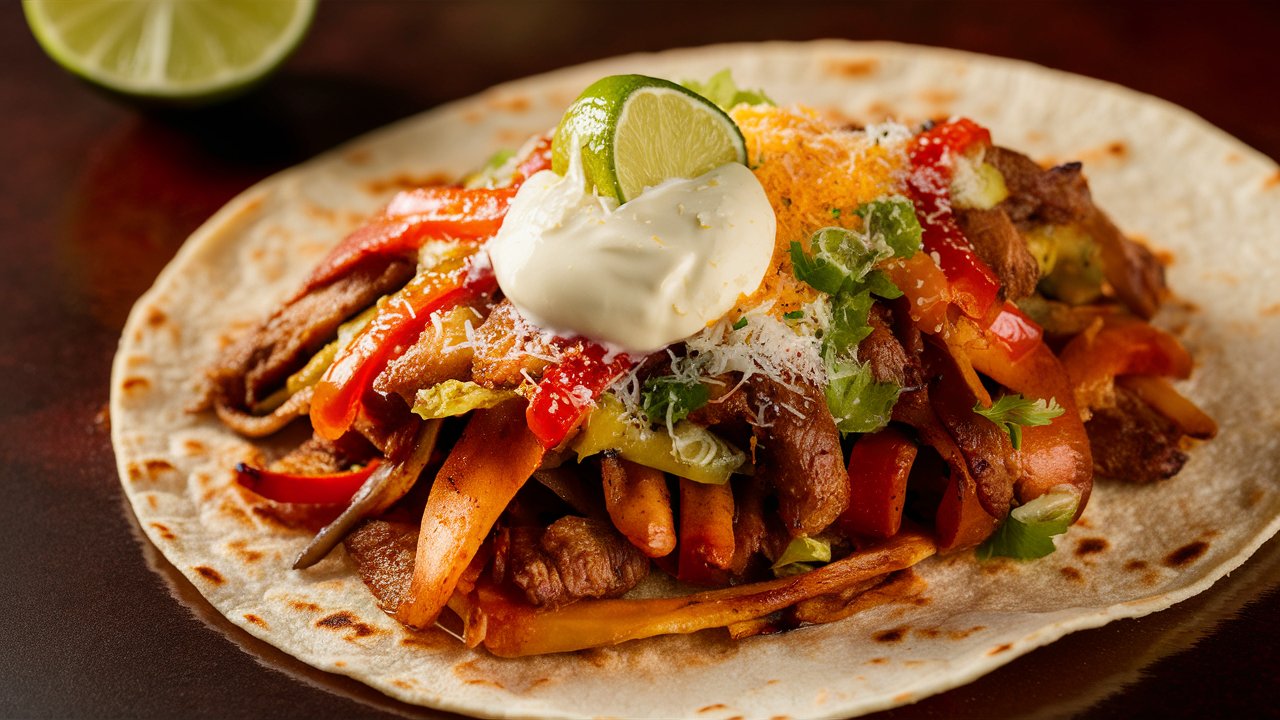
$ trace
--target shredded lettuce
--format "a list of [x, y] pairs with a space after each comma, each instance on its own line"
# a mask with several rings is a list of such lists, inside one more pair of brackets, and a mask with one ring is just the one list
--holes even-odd
[[418, 391], [412, 411], [425, 420], [463, 415], [473, 410], [492, 407], [517, 396], [513, 391], [490, 389], [476, 383], [451, 379]]
[[1080, 497], [1077, 491], [1069, 486], [1059, 486], [1047, 493], [1023, 505], [1013, 509], [1003, 524], [977, 550], [978, 559], [986, 560], [992, 557], [1008, 557], [1022, 560], [1037, 559], [1051, 554], [1055, 549], [1053, 537], [1066, 532], [1075, 517], [1079, 504]]
[[831, 559], [831, 552], [830, 543], [824, 540], [808, 537], [799, 537], [792, 540], [773, 564], [771, 568], [776, 576], [780, 577], [794, 575], [812, 570], [820, 563], [828, 563]]
[[739, 88], [732, 78], [730, 69], [725, 68], [714, 74], [704, 83], [687, 79], [680, 83], [684, 87], [704, 97], [726, 111], [740, 104], [756, 105], [760, 104], [775, 105], [774, 101], [767, 96], [762, 89], [750, 90]]

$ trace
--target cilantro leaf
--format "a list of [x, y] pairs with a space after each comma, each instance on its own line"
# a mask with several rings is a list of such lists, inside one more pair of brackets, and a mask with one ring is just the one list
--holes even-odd
[[642, 392], [642, 409], [650, 423], [675, 423], [684, 419], [693, 411], [705, 405], [709, 399], [709, 389], [698, 381], [686, 380], [673, 376], [652, 377], [645, 381]]
[[1040, 558], [1052, 553], [1056, 549], [1052, 538], [1067, 531], [1075, 517], [1080, 497], [1073, 487], [1061, 486], [1021, 506], [1013, 509], [1003, 524], [977, 550], [978, 559], [985, 560], [998, 556], [1024, 560]]
[[871, 293], [883, 298], [890, 299], [895, 299], [902, 296], [903, 292], [892, 282], [887, 274], [880, 270], [873, 270], [865, 279], [867, 286]]
[[788, 312], [783, 314], [783, 318], [787, 320], [799, 320], [804, 318], [805, 314], [805, 310], [795, 310], [797, 311]]
[[862, 204], [854, 212], [864, 220], [865, 231], [873, 246], [883, 243], [893, 250], [893, 255], [897, 257], [910, 258], [920, 249], [922, 240], [922, 231], [912, 203], [909, 199], [899, 196], [892, 196]]
[[876, 382], [868, 364], [852, 361], [828, 360], [829, 382], [824, 391], [828, 405], [841, 433], [863, 433], [876, 431], [887, 425], [901, 390], [897, 384]]
[[980, 403], [974, 406], [974, 411], [1001, 427], [1009, 434], [1012, 445], [1015, 450], [1020, 450], [1022, 436], [1021, 427], [1026, 426], [1041, 426], [1050, 424], [1053, 419], [1063, 414], [1064, 410], [1053, 397], [1047, 401], [1042, 399], [1030, 400], [1017, 393], [1000, 397], [990, 408], [983, 408]]
[[723, 109], [727, 111], [739, 104], [760, 104], [775, 105], [774, 101], [767, 96], [762, 89], [751, 90], [739, 88], [732, 78], [730, 70], [726, 68], [721, 70], [713, 75], [704, 83], [687, 79], [680, 83], [684, 87], [704, 97]]
[[872, 330], [868, 322], [869, 314], [873, 302], [870, 291], [864, 290], [853, 294], [842, 294], [832, 298], [830, 320], [823, 336], [823, 345], [824, 355], [831, 358], [846, 357], [852, 353], [860, 342], [870, 334]]
[[820, 253], [813, 256], [806, 254], [799, 242], [793, 241], [790, 246], [790, 254], [793, 265], [793, 272], [798, 279], [820, 291], [835, 295], [842, 289], [848, 279], [847, 269], [832, 261], [826, 256]]
[[868, 317], [874, 296], [890, 299], [901, 297], [903, 293], [876, 264], [895, 256], [909, 257], [920, 249], [921, 229], [910, 200], [900, 197], [890, 197], [860, 205], [854, 212], [864, 220], [862, 231], [830, 226], [819, 230], [810, 237], [810, 253], [806, 253], [799, 242], [791, 242], [790, 254], [796, 278], [831, 297], [831, 315], [822, 339], [822, 351], [829, 381], [825, 391], [828, 406], [843, 433], [869, 432], [885, 427], [902, 388], [896, 384], [876, 382], [868, 365], [855, 360], [858, 344], [872, 332]]

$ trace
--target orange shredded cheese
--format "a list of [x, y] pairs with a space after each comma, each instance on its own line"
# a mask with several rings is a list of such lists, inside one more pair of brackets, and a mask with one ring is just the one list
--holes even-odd
[[771, 314], [778, 316], [798, 309], [815, 298], [817, 292], [797, 280], [792, 273], [789, 251], [791, 242], [798, 241], [807, 249], [810, 235], [824, 227], [857, 228], [862, 221], [852, 212], [861, 204], [901, 190], [897, 177], [905, 159], [901, 147], [874, 143], [865, 133], [839, 128], [821, 117], [815, 110], [802, 106], [781, 107], [740, 105], [729, 112], [745, 137], [749, 164], [766, 192], [777, 218], [777, 231], [771, 267], [759, 289], [734, 310], [735, 316], [772, 300]]

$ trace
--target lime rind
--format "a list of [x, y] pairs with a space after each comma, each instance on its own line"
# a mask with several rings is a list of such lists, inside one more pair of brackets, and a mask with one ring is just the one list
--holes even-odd
[[693, 178], [729, 162], [747, 163], [745, 140], [734, 121], [711, 101], [670, 81], [641, 75], [617, 75], [603, 78], [588, 86], [566, 112], [556, 130], [553, 143], [553, 169], [562, 175], [568, 168], [571, 150], [580, 148], [586, 180], [600, 194], [624, 202], [649, 187], [674, 177]]
[[[37, 41], [53, 60], [70, 72], [94, 84], [123, 95], [161, 100], [197, 100], [224, 97], [256, 84], [281, 64], [298, 46], [314, 18], [317, 0], [223, 5], [177, 0], [135, 0], [112, 3], [69, 3], [65, 0], [23, 0], [24, 15]], [[260, 23], [261, 16], [287, 12], [282, 23]], [[207, 29], [218, 26], [223, 36], [217, 38]], [[182, 42], [173, 41], [180, 29]], [[202, 54], [205, 62], [191, 62]]]

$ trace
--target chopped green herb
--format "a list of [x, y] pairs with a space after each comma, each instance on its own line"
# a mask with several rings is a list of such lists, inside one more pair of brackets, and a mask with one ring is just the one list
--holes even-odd
[[893, 299], [903, 294], [876, 265], [894, 256], [909, 257], [920, 249], [921, 229], [910, 200], [900, 197], [890, 197], [861, 205], [854, 212], [865, 221], [863, 231], [834, 227], [823, 228], [810, 236], [810, 254], [796, 241], [790, 245], [790, 254], [796, 278], [831, 297], [831, 318], [822, 339], [822, 353], [830, 381], [825, 391], [827, 402], [843, 433], [874, 431], [886, 426], [901, 389], [897, 384], [876, 382], [867, 365], [856, 360], [857, 345], [872, 332], [868, 319], [874, 296]]
[[831, 208], [830, 212], [833, 218], [837, 219], [841, 217], [842, 211], [840, 208]]
[[1055, 546], [1052, 538], [1067, 531], [1075, 516], [1080, 498], [1078, 492], [1068, 486], [1061, 486], [1011, 511], [1004, 523], [977, 550], [978, 558], [984, 560], [999, 556], [1025, 560], [1043, 557], [1054, 552]]
[[799, 320], [804, 318], [805, 314], [805, 310], [797, 310], [795, 311], [788, 312], [783, 315], [783, 319], [790, 320]]
[[732, 328], [734, 331], [739, 330], [747, 326], [748, 322], [748, 318], [744, 316], [733, 323]]
[[886, 244], [896, 257], [910, 258], [920, 249], [922, 240], [922, 229], [915, 214], [914, 207], [909, 199], [898, 196], [894, 196], [865, 203], [856, 209], [855, 213], [864, 220], [865, 230], [873, 245]]
[[676, 423], [686, 418], [690, 413], [706, 404], [710, 398], [708, 388], [702, 383], [678, 378], [674, 376], [651, 377], [645, 381], [642, 392], [642, 409], [649, 421], [653, 423]]
[[1053, 397], [1047, 401], [1042, 399], [1030, 400], [1018, 394], [1001, 396], [990, 408], [983, 408], [980, 403], [974, 407], [974, 412], [985, 417], [1004, 429], [1009, 435], [1014, 450], [1021, 449], [1022, 426], [1041, 426], [1050, 424], [1053, 419], [1063, 414], [1064, 410]]
[[776, 104], [760, 89], [748, 90], [739, 88], [733, 79], [729, 69], [724, 69], [712, 75], [705, 83], [685, 79], [680, 85], [706, 98], [727, 111], [739, 104], [763, 104], [772, 105]]
[[847, 293], [831, 298], [831, 307], [830, 320], [823, 337], [823, 354], [831, 358], [851, 356], [859, 343], [872, 332], [868, 320], [873, 302], [870, 291], [864, 290], [857, 293]]
[[901, 389], [895, 382], [882, 383], [875, 381], [869, 365], [855, 361], [828, 361], [829, 382], [825, 390], [825, 396], [838, 428], [843, 433], [864, 433], [879, 430], [888, 424]]

